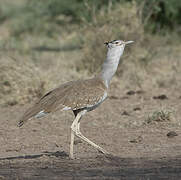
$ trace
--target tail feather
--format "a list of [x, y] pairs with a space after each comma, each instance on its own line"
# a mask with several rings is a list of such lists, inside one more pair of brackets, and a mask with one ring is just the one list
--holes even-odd
[[20, 119], [17, 125], [19, 127], [23, 126], [25, 122], [29, 120], [30, 119], [31, 119], [38, 114], [41, 110], [41, 108], [36, 106], [34, 106], [32, 107], [26, 111]]
[[21, 127], [24, 123], [24, 121], [22, 120], [20, 120], [17, 125], [19, 127]]

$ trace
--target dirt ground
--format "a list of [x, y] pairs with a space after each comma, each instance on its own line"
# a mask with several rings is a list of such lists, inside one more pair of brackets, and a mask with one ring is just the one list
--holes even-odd
[[[181, 130], [180, 121], [181, 94], [179, 88], [163, 89], [157, 89], [153, 91], [130, 91], [130, 89], [121, 90], [113, 81], [110, 92], [109, 97], [100, 107], [93, 111], [86, 114], [81, 121], [81, 130], [84, 135], [111, 153], [109, 156], [105, 156], [85, 143], [76, 138], [74, 155], [75, 153], [76, 160], [70, 160], [68, 156], [69, 152], [70, 134], [70, 127], [74, 116], [72, 112], [57, 112], [40, 119], [33, 119], [27, 123], [21, 128], [16, 127], [18, 120], [22, 114], [30, 105], [6, 107], [0, 108], [0, 120], [1, 124], [0, 129], [0, 179], [13, 179], [17, 180], [26, 179], [105, 179], [130, 179], [134, 180], [169, 179], [181, 179], [181, 143], [180, 134]], [[147, 119], [156, 111], [162, 110], [171, 112], [169, 121], [147, 123]], [[174, 131], [178, 136], [166, 136], [170, 131]], [[158, 95], [165, 95], [161, 99]]]

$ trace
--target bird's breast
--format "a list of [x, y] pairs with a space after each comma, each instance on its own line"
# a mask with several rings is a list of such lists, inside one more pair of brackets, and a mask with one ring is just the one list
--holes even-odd
[[96, 102], [92, 104], [87, 106], [87, 111], [91, 111], [98, 107], [107, 97], [107, 92], [105, 91], [102, 97], [97, 101], [94, 101]]

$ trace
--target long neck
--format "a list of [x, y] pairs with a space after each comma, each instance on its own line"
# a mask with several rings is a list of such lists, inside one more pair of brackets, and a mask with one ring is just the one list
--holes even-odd
[[106, 60], [104, 62], [102, 66], [101, 77], [103, 80], [107, 88], [108, 88], [111, 80], [115, 73], [116, 73], [117, 69], [120, 59], [121, 55], [122, 55], [124, 50], [124, 46], [122, 47], [121, 47], [113, 49], [108, 49]]

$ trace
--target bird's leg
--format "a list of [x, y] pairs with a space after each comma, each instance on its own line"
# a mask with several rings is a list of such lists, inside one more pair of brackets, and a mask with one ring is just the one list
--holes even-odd
[[80, 131], [80, 118], [77, 122], [76, 120], [77, 125], [76, 123], [76, 131], [75, 132], [76, 136], [80, 138], [86, 142], [91, 145], [95, 148], [102, 152], [104, 154], [110, 154], [108, 152], [96, 144], [94, 143], [84, 136], [82, 134]]
[[80, 130], [80, 121], [79, 119], [77, 126], [77, 130], [80, 134], [81, 133]]
[[77, 123], [81, 117], [82, 116], [81, 113], [78, 113], [71, 126], [71, 137], [70, 148], [70, 152], [69, 156], [71, 159], [75, 159], [74, 158], [73, 152], [74, 140], [76, 129]]

